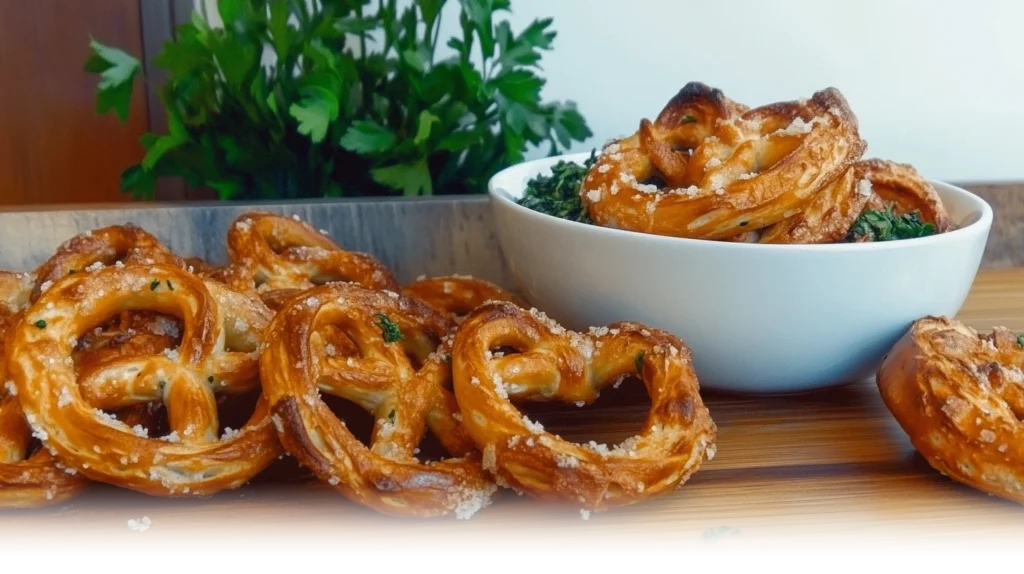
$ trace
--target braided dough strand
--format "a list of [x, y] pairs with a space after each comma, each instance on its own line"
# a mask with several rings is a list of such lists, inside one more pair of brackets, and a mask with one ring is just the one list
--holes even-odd
[[[8, 367], [26, 416], [36, 435], [65, 464], [89, 478], [157, 496], [205, 496], [242, 485], [282, 454], [264, 401], [259, 402], [250, 420], [240, 429], [220, 436], [215, 396], [258, 389], [257, 351], [272, 313], [257, 301], [230, 291], [214, 282], [206, 282], [176, 267], [161, 265], [128, 265], [69, 275], [46, 290], [11, 330], [7, 350]], [[125, 311], [152, 311], [181, 318], [183, 329], [180, 348], [153, 356], [125, 354], [76, 373], [73, 355], [76, 340], [109, 317]], [[146, 428], [131, 428], [108, 412], [161, 401], [166, 407], [171, 435], [149, 438]]]
[[[454, 388], [467, 431], [482, 451], [484, 467], [513, 488], [542, 499], [579, 502], [586, 510], [600, 510], [636, 503], [679, 487], [697, 470], [705, 458], [714, 456], [717, 429], [699, 395], [699, 386], [690, 362], [690, 353], [681, 340], [667, 333], [632, 323], [618, 323], [583, 335], [565, 330], [536, 310], [527, 311], [509, 303], [495, 302], [478, 307], [456, 332], [453, 353]], [[570, 443], [543, 430], [542, 426], [526, 418], [513, 404], [522, 401], [558, 401], [588, 404], [596, 399], [601, 389], [632, 375], [640, 375], [651, 397], [653, 405], [641, 433], [613, 449], [592, 443], [588, 445]], [[515, 348], [515, 353], [496, 354], [500, 348]]]
[[[447, 316], [414, 299], [340, 283], [313, 288], [288, 300], [277, 314], [269, 330], [268, 345], [260, 360], [265, 395], [271, 404], [279, 434], [286, 449], [315, 474], [351, 500], [386, 514], [423, 517], [453, 514], [464, 519], [487, 505], [497, 488], [481, 469], [479, 453], [460, 425], [457, 403], [450, 391], [450, 368], [446, 354], [435, 352], [440, 342], [455, 326]], [[359, 441], [322, 401], [321, 392], [349, 400], [376, 417], [370, 447]], [[453, 457], [429, 464], [418, 461], [414, 452], [428, 428]]]
[[938, 471], [951, 479], [990, 494], [1024, 504], [1024, 372], [1024, 351], [1015, 334], [1001, 327], [985, 335], [951, 318], [927, 317], [916, 322], [888, 353], [879, 369], [876, 380], [884, 402], [920, 454]]

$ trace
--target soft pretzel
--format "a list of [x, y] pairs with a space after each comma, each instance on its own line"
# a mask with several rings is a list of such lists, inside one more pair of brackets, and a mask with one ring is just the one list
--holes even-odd
[[452, 275], [431, 278], [421, 277], [401, 289], [403, 295], [421, 300], [441, 312], [449, 314], [458, 322], [477, 307], [488, 301], [507, 301], [522, 307], [527, 306], [526, 302], [514, 294], [489, 281], [462, 275]]
[[[371, 291], [353, 284], [338, 283], [314, 288], [288, 300], [272, 322], [260, 362], [264, 393], [270, 402], [279, 434], [286, 449], [321, 479], [352, 500], [386, 514], [424, 517], [453, 514], [464, 519], [490, 503], [491, 496], [497, 489], [480, 466], [480, 455], [462, 428], [455, 398], [446, 388], [451, 377], [448, 357], [434, 351], [455, 325], [448, 317], [415, 300], [390, 292]], [[350, 400], [375, 416], [375, 423], [369, 448], [356, 438], [319, 397], [322, 392]], [[436, 462], [419, 462], [414, 453], [428, 427], [452, 457]], [[343, 354], [340, 340], [355, 347]]]
[[[58, 281], [46, 290], [11, 330], [7, 342], [7, 365], [25, 415], [38, 439], [67, 466], [92, 479], [159, 496], [204, 496], [242, 485], [282, 453], [265, 404], [261, 400], [246, 424], [240, 430], [220, 429], [215, 395], [240, 393], [259, 389], [257, 354], [271, 312], [259, 302], [172, 266], [132, 264], [73, 274]], [[182, 319], [181, 347], [153, 356], [128, 354], [76, 371], [72, 356], [77, 340], [97, 324], [123, 311], [155, 311]], [[108, 412], [158, 401], [166, 406], [170, 435], [149, 438], [147, 428], [131, 428]]]
[[1024, 374], [1024, 349], [1018, 336], [1004, 328], [996, 328], [989, 334], [983, 334], [953, 319], [942, 317], [926, 317], [916, 322], [883, 359], [876, 378], [884, 402], [918, 451], [932, 467], [951, 479], [989, 494], [1024, 503]]
[[244, 293], [266, 293], [281, 289], [288, 290], [284, 294], [285, 298], [296, 290], [304, 290], [319, 284], [338, 281], [353, 282], [371, 289], [385, 289], [397, 291], [399, 286], [391, 271], [377, 259], [368, 254], [346, 251], [339, 246], [324, 233], [297, 219], [264, 212], [251, 212], [242, 215], [234, 221], [227, 234], [228, 253], [232, 262], [228, 266], [212, 271], [208, 275]]
[[[0, 508], [22, 508], [46, 506], [61, 503], [79, 494], [88, 484], [83, 477], [66, 473], [61, 470], [50, 452], [42, 448], [33, 453], [29, 450], [33, 437], [17, 397], [17, 386], [8, 378], [4, 361], [0, 360], [0, 381], [4, 382], [0, 390]], [[0, 357], [2, 357], [9, 327], [18, 320], [29, 298], [33, 285], [30, 274], [0, 272]]]
[[858, 122], [842, 94], [832, 87], [815, 93], [809, 100], [781, 102], [750, 109], [729, 102], [720, 91], [692, 82], [671, 100], [654, 122], [643, 120], [637, 133], [606, 146], [583, 180], [579, 195], [592, 220], [599, 225], [655, 234], [704, 239], [727, 239], [777, 223], [803, 210], [815, 195], [859, 159], [867, 146], [858, 134]]
[[143, 264], [164, 264], [185, 268], [185, 262], [166, 247], [155, 237], [138, 226], [130, 223], [122, 225], [114, 225], [84, 232], [69, 239], [60, 245], [52, 256], [35, 270], [36, 285], [30, 298], [34, 301], [53, 283], [67, 275], [86, 270], [91, 267], [109, 266], [118, 263], [125, 265], [134, 263]]
[[[539, 311], [523, 309], [509, 303], [495, 302], [483, 305], [470, 314], [456, 332], [452, 354], [454, 387], [466, 429], [483, 454], [483, 465], [503, 483], [541, 499], [571, 501], [592, 512], [632, 504], [678, 488], [714, 453], [717, 429], [699, 393], [699, 386], [686, 345], [669, 333], [626, 322], [593, 329], [586, 336], [566, 330]], [[568, 442], [545, 431], [541, 425], [526, 418], [512, 403], [523, 401], [562, 401], [583, 406], [595, 400], [602, 389], [635, 374], [641, 377], [652, 399], [652, 408], [641, 433], [613, 448], [594, 443], [583, 445]], [[498, 349], [514, 349], [498, 356]]]

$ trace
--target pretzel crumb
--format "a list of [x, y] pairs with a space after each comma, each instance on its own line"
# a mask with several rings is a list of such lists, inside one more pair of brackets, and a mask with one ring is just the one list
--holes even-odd
[[151, 519], [147, 516], [145, 516], [140, 519], [131, 519], [127, 521], [127, 525], [130, 530], [137, 532], [142, 532], [146, 531], [150, 528], [151, 524]]

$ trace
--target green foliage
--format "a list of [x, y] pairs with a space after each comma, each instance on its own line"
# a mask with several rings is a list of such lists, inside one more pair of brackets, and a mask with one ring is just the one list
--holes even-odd
[[936, 229], [933, 224], [924, 222], [917, 211], [900, 215], [895, 213], [891, 204], [884, 210], [865, 210], [852, 225], [847, 238], [849, 242], [862, 238], [866, 238], [870, 241], [887, 241], [922, 237], [934, 234]]
[[551, 169], [551, 175], [540, 174], [528, 181], [523, 198], [518, 202], [523, 206], [544, 213], [565, 219], [585, 223], [593, 223], [582, 203], [579, 193], [583, 180], [590, 168], [596, 161], [596, 150], [592, 150], [591, 155], [583, 164], [561, 161], [557, 162]]
[[[445, 43], [440, 37], [440, 15], [448, 0], [414, 0], [400, 10], [397, 0], [221, 0], [217, 7], [224, 26], [213, 28], [198, 14], [179, 29], [176, 40], [165, 45], [153, 64], [169, 73], [159, 90], [168, 118], [167, 134], [146, 134], [140, 142], [147, 152], [143, 161], [122, 173], [122, 190], [149, 199], [159, 177], [183, 177], [189, 186], [214, 188], [222, 199], [240, 199], [482, 193], [494, 172], [523, 160], [530, 146], [544, 146], [555, 155], [593, 135], [573, 102], [544, 102], [540, 95], [546, 81], [539, 75], [542, 53], [551, 50], [556, 36], [550, 19], [535, 20], [517, 35], [499, 15], [510, 12], [510, 0], [458, 0], [459, 32]], [[114, 112], [124, 122], [140, 63], [122, 51], [94, 42], [86, 71], [98, 75], [97, 112]], [[452, 55], [440, 57], [446, 45]]]

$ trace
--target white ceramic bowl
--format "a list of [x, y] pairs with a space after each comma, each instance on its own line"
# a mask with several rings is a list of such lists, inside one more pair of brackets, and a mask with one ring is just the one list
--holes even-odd
[[589, 153], [536, 160], [511, 167], [493, 176], [489, 188], [498, 237], [507, 265], [522, 292], [532, 303], [568, 328], [579, 330], [623, 320], [639, 322], [672, 332], [683, 339], [692, 351], [701, 388], [752, 394], [788, 394], [870, 379], [885, 353], [916, 319], [929, 315], [955, 315], [963, 304], [979, 268], [992, 223], [992, 210], [986, 202], [961, 188], [932, 181], [959, 230], [923, 238], [885, 242], [825, 245], [762, 245], [673, 238], [600, 227], [563, 220], [517, 205], [527, 181], [562, 159], [583, 163]]

